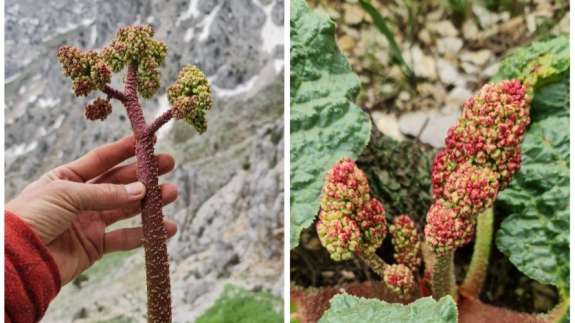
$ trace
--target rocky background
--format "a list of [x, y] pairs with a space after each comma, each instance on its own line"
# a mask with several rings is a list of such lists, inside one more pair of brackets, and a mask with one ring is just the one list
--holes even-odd
[[[167, 43], [169, 51], [162, 77], [163, 88], [157, 98], [144, 102], [148, 119], [168, 108], [167, 97], [163, 94], [183, 64], [194, 63], [206, 72], [213, 86], [215, 104], [209, 115], [209, 130], [201, 137], [184, 123], [172, 122], [159, 133], [157, 151], [174, 154], [177, 169], [162, 180], [176, 183], [181, 195], [175, 205], [165, 208], [165, 214], [179, 223], [179, 232], [169, 243], [174, 314], [174, 322], [191, 322], [212, 304], [227, 282], [252, 290], [267, 290], [278, 296], [282, 294], [283, 201], [283, 0], [138, 0], [126, 1], [104, 0], [95, 1], [61, 0], [54, 1], [8, 0], [6, 4], [6, 88], [5, 197], [8, 201], [28, 183], [52, 168], [82, 155], [93, 148], [128, 134], [130, 129], [122, 107], [115, 104], [113, 114], [104, 122], [89, 123], [83, 116], [84, 101], [73, 96], [70, 81], [64, 78], [56, 59], [56, 49], [64, 44], [88, 48], [100, 48], [110, 41], [119, 26], [137, 23], [151, 23], [156, 28], [156, 36]], [[73, 283], [65, 286], [42, 322], [145, 322], [145, 280], [142, 250], [107, 256]], [[114, 81], [115, 86], [120, 85], [118, 76]]]
[[307, 0], [311, 5], [324, 12], [335, 21], [337, 27], [336, 36], [339, 47], [348, 58], [354, 71], [361, 78], [362, 86], [359, 102], [371, 115], [379, 130], [395, 139], [416, 138], [421, 142], [436, 147], [441, 147], [448, 129], [458, 118], [461, 105], [497, 72], [502, 57], [510, 50], [534, 40], [556, 34], [569, 32], [569, 2], [544, 0], [491, 0], [471, 1], [467, 0], [449, 1], [443, 0], [421, 1], [387, 0], [370, 1], [386, 20], [403, 58], [417, 76], [415, 84], [410, 83], [403, 74], [399, 66], [390, 59], [391, 45], [374, 24], [370, 16], [362, 8], [358, 0]]

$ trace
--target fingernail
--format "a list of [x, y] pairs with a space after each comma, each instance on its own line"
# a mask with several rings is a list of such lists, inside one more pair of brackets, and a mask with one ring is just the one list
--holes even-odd
[[140, 182], [136, 182], [124, 186], [128, 194], [132, 196], [138, 196], [142, 195], [145, 189], [145, 186]]

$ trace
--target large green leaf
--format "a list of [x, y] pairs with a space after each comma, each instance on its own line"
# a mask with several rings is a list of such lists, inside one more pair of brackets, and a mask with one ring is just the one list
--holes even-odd
[[[528, 130], [522, 145], [522, 168], [514, 177], [511, 185], [498, 195], [498, 203], [508, 214], [496, 235], [496, 245], [520, 271], [539, 282], [558, 286], [562, 297], [568, 297], [569, 283], [569, 121], [569, 46], [567, 37], [558, 37], [542, 42], [537, 42], [515, 51], [503, 62], [498, 76], [510, 78], [517, 77], [528, 77], [525, 69], [529, 70], [535, 63], [539, 64], [543, 58], [549, 68], [536, 84], [531, 109], [532, 123]], [[549, 61], [548, 57], [554, 57], [554, 61]]]
[[516, 174], [510, 187], [498, 195], [500, 200], [510, 212], [509, 216], [504, 220], [497, 234], [496, 242], [498, 247], [516, 267], [528, 276], [542, 283], [553, 284], [566, 291], [568, 287], [569, 263], [569, 118], [553, 116], [532, 124], [522, 146], [523, 151], [522, 170]]
[[534, 42], [526, 46], [518, 48], [513, 51], [503, 60], [499, 69], [493, 80], [497, 80], [517, 78], [523, 80], [533, 78], [535, 89], [549, 83], [553, 83], [558, 79], [562, 78], [563, 74], [568, 72], [570, 63], [569, 42], [568, 36], [559, 36], [542, 41]]
[[563, 75], [562, 79], [557, 82], [548, 84], [535, 91], [532, 103], [531, 112], [530, 111], [532, 122], [537, 122], [551, 116], [562, 116], [569, 117], [569, 89], [570, 85], [569, 76], [569, 72]]
[[334, 37], [335, 26], [329, 19], [311, 10], [303, 0], [291, 1], [290, 31], [291, 35], [290, 62], [291, 66], [290, 77], [291, 114], [290, 121], [291, 134], [290, 155], [291, 166], [290, 173], [290, 184], [291, 188], [290, 203], [291, 207], [290, 222], [291, 226], [290, 241], [292, 249], [298, 245], [301, 230], [311, 225], [319, 209], [319, 199], [325, 172], [342, 157], [356, 158], [368, 143], [371, 125], [367, 114], [353, 103], [359, 91], [359, 80], [352, 71], [346, 59], [338, 50]]
[[414, 302], [407, 305], [387, 303], [376, 299], [369, 299], [340, 294], [333, 297], [330, 302], [330, 308], [324, 314], [319, 322], [322, 323], [337, 323], [360, 322], [368, 323], [391, 322], [414, 323], [456, 323], [458, 319], [457, 308], [453, 300], [449, 295], [442, 298], [437, 302], [430, 297], [418, 299]]

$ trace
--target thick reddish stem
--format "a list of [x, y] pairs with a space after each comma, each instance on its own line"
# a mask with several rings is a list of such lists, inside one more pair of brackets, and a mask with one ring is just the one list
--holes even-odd
[[142, 202], [142, 221], [144, 241], [147, 288], [148, 322], [159, 323], [171, 322], [171, 302], [168, 255], [166, 243], [167, 233], [163, 223], [161, 192], [158, 182], [158, 163], [154, 156], [154, 137], [146, 135], [146, 124], [141, 106], [138, 99], [137, 84], [137, 70], [135, 66], [129, 64], [125, 86], [125, 98], [124, 102], [136, 139], [136, 146], [137, 172], [138, 180], [146, 186], [146, 194]]
[[111, 98], [113, 98], [123, 102], [126, 100], [126, 95], [122, 92], [113, 88], [108, 85], [107, 85], [102, 89], [102, 93], [103, 92], [109, 96]]
[[172, 111], [171, 109], [158, 116], [151, 124], [150, 124], [146, 130], [146, 136], [152, 136], [166, 123], [171, 120], [173, 116]]

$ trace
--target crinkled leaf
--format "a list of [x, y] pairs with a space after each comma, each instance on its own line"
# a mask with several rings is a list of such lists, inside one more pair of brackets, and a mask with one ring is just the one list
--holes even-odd
[[446, 296], [437, 301], [433, 300], [431, 297], [421, 298], [414, 302], [407, 305], [387, 303], [376, 299], [369, 299], [340, 294], [333, 297], [330, 302], [330, 308], [324, 314], [319, 322], [322, 323], [337, 323], [360, 322], [370, 323], [389, 322], [416, 323], [456, 323], [458, 319], [457, 308], [453, 300], [450, 296]]
[[494, 76], [493, 80], [497, 80], [518, 78], [522, 80], [531, 78], [536, 89], [548, 83], [552, 83], [561, 78], [563, 74], [568, 72], [570, 63], [569, 40], [567, 36], [559, 36], [542, 41], [534, 42], [526, 46], [518, 48], [511, 52], [502, 62], [497, 74]]
[[319, 198], [326, 171], [341, 158], [345, 156], [355, 159], [368, 143], [371, 124], [366, 113], [353, 103], [359, 91], [359, 80], [352, 71], [346, 59], [339, 51], [335, 42], [335, 26], [329, 19], [311, 10], [303, 0], [291, 1], [291, 15], [290, 24], [291, 42], [290, 77], [291, 115], [290, 119], [291, 135], [290, 155], [291, 167], [290, 171], [291, 191], [290, 203], [291, 207], [290, 222], [291, 226], [290, 241], [292, 249], [298, 245], [301, 230], [311, 225], [319, 209]]
[[523, 155], [521, 171], [516, 174], [510, 186], [504, 191], [500, 193], [498, 198], [509, 212], [509, 216], [502, 223], [496, 238], [497, 247], [504, 253], [517, 268], [528, 276], [542, 283], [555, 285], [563, 292], [567, 292], [569, 279], [569, 118], [553, 116], [531, 125], [522, 145]]
[[539, 74], [535, 84], [531, 109], [532, 123], [528, 130], [522, 145], [522, 168], [515, 176], [510, 186], [498, 195], [498, 204], [507, 211], [508, 216], [503, 222], [496, 236], [497, 247], [505, 254], [516, 267], [528, 276], [542, 283], [552, 284], [558, 287], [563, 296], [568, 296], [569, 284], [569, 119], [569, 44], [567, 37], [560, 36], [540, 42], [536, 42], [514, 51], [504, 60], [496, 78], [529, 78], [534, 66], [542, 66], [545, 72]]
[[560, 81], [548, 84], [538, 89], [534, 94], [530, 115], [533, 123], [551, 116], [569, 116], [569, 90], [570, 84], [569, 77], [569, 73], [565, 73]]

